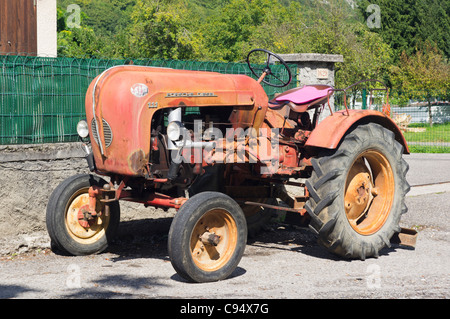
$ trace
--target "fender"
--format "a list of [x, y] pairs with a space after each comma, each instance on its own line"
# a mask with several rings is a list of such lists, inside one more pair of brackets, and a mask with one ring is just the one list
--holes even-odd
[[406, 141], [401, 131], [392, 119], [379, 111], [369, 110], [348, 110], [348, 114], [346, 110], [345, 110], [336, 112], [319, 123], [319, 125], [312, 131], [310, 136], [305, 144], [306, 147], [316, 147], [320, 148], [333, 149], [337, 148], [340, 142], [345, 135], [355, 123], [362, 122], [366, 123], [371, 122], [379, 124], [395, 133], [395, 138], [404, 148], [404, 154], [410, 154], [409, 149]]

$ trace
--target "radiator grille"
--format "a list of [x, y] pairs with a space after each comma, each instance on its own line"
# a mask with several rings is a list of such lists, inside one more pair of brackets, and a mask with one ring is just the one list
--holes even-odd
[[[110, 125], [105, 121], [107, 120], [102, 119], [104, 134], [106, 147], [108, 147], [111, 145], [113, 137], [112, 131]], [[98, 140], [97, 127], [95, 120], [94, 118], [91, 123], [91, 127], [93, 135], [95, 141], [98, 145], [100, 144]]]

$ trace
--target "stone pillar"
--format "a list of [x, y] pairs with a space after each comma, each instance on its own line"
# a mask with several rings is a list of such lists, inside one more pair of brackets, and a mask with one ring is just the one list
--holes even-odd
[[344, 62], [343, 56], [341, 55], [320, 54], [314, 53], [298, 53], [294, 54], [279, 54], [280, 57], [284, 59], [288, 63], [298, 65], [299, 69], [297, 80], [300, 86], [312, 84], [324, 84], [334, 86], [335, 84], [335, 63], [340, 63]]
[[[294, 54], [277, 54], [289, 64], [298, 64], [298, 69], [297, 82], [299, 87], [306, 85], [319, 84], [329, 85], [335, 88], [335, 63], [344, 63], [343, 55], [336, 55], [312, 53], [298, 53]], [[322, 119], [330, 114], [327, 106], [325, 108], [320, 119]], [[334, 103], [333, 99], [330, 99], [331, 108], [334, 108]]]

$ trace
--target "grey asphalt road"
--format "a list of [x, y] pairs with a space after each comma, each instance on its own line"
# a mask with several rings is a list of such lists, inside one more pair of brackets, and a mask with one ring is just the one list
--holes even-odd
[[450, 154], [429, 154], [413, 153], [415, 154], [405, 155], [405, 158], [410, 166], [407, 178], [411, 186], [415, 186], [436, 183], [450, 183]]
[[[316, 236], [307, 229], [281, 224], [273, 224], [253, 241], [248, 243], [245, 254], [239, 266], [229, 279], [217, 283], [189, 284], [176, 274], [169, 261], [166, 246], [170, 219], [131, 221], [126, 223], [139, 223], [138, 231], [121, 236], [108, 251], [98, 255], [79, 257], [59, 256], [48, 250], [37, 251], [33, 253], [0, 259], [0, 298], [20, 299], [25, 298], [115, 298], [122, 299], [159, 298], [185, 298], [194, 300], [209, 299], [244, 299], [365, 298], [385, 299], [398, 298], [438, 298], [445, 299], [450, 297], [450, 190], [433, 190], [423, 184], [450, 182], [450, 155], [439, 156], [415, 154], [406, 158], [411, 167], [408, 176], [413, 190], [421, 187], [421, 191], [406, 198], [409, 211], [402, 218], [401, 224], [405, 227], [413, 227], [419, 231], [416, 248], [412, 249], [394, 245], [383, 250], [379, 258], [347, 261], [333, 256], [316, 243]], [[181, 306], [171, 311], [182, 312]]]

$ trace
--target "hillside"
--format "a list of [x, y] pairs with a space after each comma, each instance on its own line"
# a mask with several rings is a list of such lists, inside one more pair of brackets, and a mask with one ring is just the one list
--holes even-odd
[[[217, 61], [242, 61], [251, 49], [259, 47], [280, 53], [309, 52], [344, 55], [345, 63], [338, 66], [338, 81], [344, 85], [361, 78], [381, 78], [391, 85], [401, 84], [403, 78], [413, 76], [408, 73], [402, 73], [405, 65], [424, 55], [433, 56], [441, 65], [438, 69], [447, 70], [450, 56], [450, 1], [432, 0], [199, 0], [58, 0], [58, 54], [62, 56], [73, 56], [115, 58], [139, 58]], [[81, 23], [78, 28], [69, 27], [68, 22], [76, 12], [66, 10], [70, 4], [79, 4]]]
[[[125, 29], [132, 23], [131, 18], [131, 14], [138, 0], [57, 0], [58, 7], [65, 11], [68, 5], [75, 4], [79, 5], [82, 11], [86, 16], [83, 21], [85, 25], [93, 28], [96, 32], [103, 33], [112, 33], [115, 31]], [[206, 19], [215, 13], [221, 10], [225, 5], [229, 4], [231, 0], [183, 0], [187, 7], [201, 19]], [[299, 3], [305, 12], [319, 12], [323, 10], [322, 6], [318, 5], [318, 1], [310, 0], [274, 0], [281, 5], [288, 7], [290, 3]], [[354, 11], [351, 6], [346, 3], [354, 0], [341, 0], [343, 6], [350, 12]], [[155, 2], [168, 3], [177, 6], [177, 1], [170, 0], [162, 1], [153, 1], [146, 2]]]

